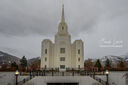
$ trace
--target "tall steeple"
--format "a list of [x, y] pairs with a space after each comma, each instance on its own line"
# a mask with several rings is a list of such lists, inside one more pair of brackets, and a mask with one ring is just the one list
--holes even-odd
[[65, 21], [64, 10], [64, 4], [62, 4], [62, 11], [61, 20], [58, 26], [58, 33], [61, 34], [68, 34], [68, 29], [67, 25]]
[[64, 4], [62, 4], [62, 11], [61, 22], [65, 22], [64, 11]]

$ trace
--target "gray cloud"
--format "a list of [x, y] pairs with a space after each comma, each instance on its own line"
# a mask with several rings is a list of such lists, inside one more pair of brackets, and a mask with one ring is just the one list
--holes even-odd
[[[100, 57], [113, 54], [114, 55], [121, 55], [128, 52], [128, 48], [127, 43], [128, 43], [127, 36], [128, 28], [127, 30], [128, 24], [127, 26], [128, 18], [128, 1], [126, 0], [96, 0], [98, 1], [90, 0], [63, 0], [65, 1], [57, 0], [17, 0], [19, 1], [11, 0], [1, 0], [0, 3], [0, 50], [9, 51], [7, 52], [13, 53], [17, 53], [14, 55], [23, 56], [21, 55], [26, 55], [30, 57], [39, 56], [40, 56], [40, 44], [43, 39], [48, 38], [54, 40], [54, 36], [58, 29], [58, 24], [60, 20], [61, 16], [61, 9], [62, 1], [65, 5], [65, 15], [66, 21], [68, 25], [69, 31], [72, 36], [72, 41], [79, 38], [83, 40], [85, 44], [85, 58], [94, 57]], [[124, 47], [122, 48], [100, 48], [99, 45], [99, 41], [103, 38], [105, 38], [109, 40], [123, 40], [124, 44], [123, 42]]]
[[[60, 20], [61, 12], [61, 2], [59, 5], [52, 3], [48, 3], [53, 1], [48, 1], [44, 0], [44, 1], [39, 0], [37, 1], [32, 0], [24, 1], [26, 0], [20, 1], [16, 1], [16, 2], [12, 0], [10, 1], [6, 1], [2, 3], [1, 1], [1, 5], [0, 24], [1, 28], [0, 26], [1, 33], [13, 35], [19, 36], [20, 35], [27, 35], [35, 33], [36, 34], [46, 35], [48, 33], [52, 34], [56, 32], [55, 29], [57, 30], [58, 21]], [[76, 29], [81, 29], [81, 30], [85, 29], [85, 30], [90, 28], [91, 25], [92, 27], [94, 23], [92, 22], [96, 22], [96, 19], [94, 19], [98, 16], [96, 11], [93, 12], [93, 10], [89, 11], [87, 6], [84, 7], [84, 3], [82, 3], [84, 1], [79, 2], [79, 4], [77, 4], [76, 0], [73, 4], [73, 6], [70, 5], [72, 4], [66, 4], [70, 2], [66, 1], [65, 2], [65, 13], [67, 21], [68, 22], [72, 24], [69, 24], [69, 30], [71, 27], [71, 31], [76, 34], [77, 31], [74, 32], [73, 30]], [[77, 26], [73, 24], [78, 24], [78, 26]], [[82, 9], [81, 5], [81, 3], [83, 7]], [[80, 30], [77, 34], [80, 32], [81, 32]], [[91, 14], [89, 13], [90, 11], [91, 13]], [[67, 9], [70, 8], [69, 10]], [[55, 6], [56, 5], [58, 6]], [[90, 5], [89, 6], [90, 8]], [[81, 23], [78, 23], [79, 22]]]

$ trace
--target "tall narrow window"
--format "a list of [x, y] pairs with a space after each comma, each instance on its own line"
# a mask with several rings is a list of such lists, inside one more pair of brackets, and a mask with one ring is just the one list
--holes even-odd
[[45, 54], [47, 54], [47, 49], [45, 49]]
[[80, 65], [78, 65], [79, 70], [80, 69]]
[[62, 30], [64, 30], [64, 27], [62, 25]]
[[80, 54], [80, 49], [78, 49], [78, 54]]
[[60, 53], [65, 53], [65, 48], [60, 48]]
[[47, 67], [47, 65], [45, 65], [45, 70]]
[[80, 61], [80, 58], [78, 58], [78, 61]]
[[45, 61], [47, 61], [47, 58], [45, 58]]

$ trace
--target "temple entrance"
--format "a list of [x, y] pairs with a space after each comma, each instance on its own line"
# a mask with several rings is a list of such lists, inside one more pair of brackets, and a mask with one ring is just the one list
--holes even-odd
[[77, 83], [47, 83], [47, 85], [80, 85]]

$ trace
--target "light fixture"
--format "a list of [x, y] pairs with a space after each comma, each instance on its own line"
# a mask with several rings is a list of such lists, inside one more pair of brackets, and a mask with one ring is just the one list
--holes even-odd
[[109, 73], [109, 71], [107, 69], [105, 73], [107, 76]]
[[15, 73], [16, 79], [16, 84], [14, 85], [18, 85], [18, 77], [19, 73], [17, 69]]
[[17, 71], [16, 69], [15, 75], [19, 75], [18, 69]]

